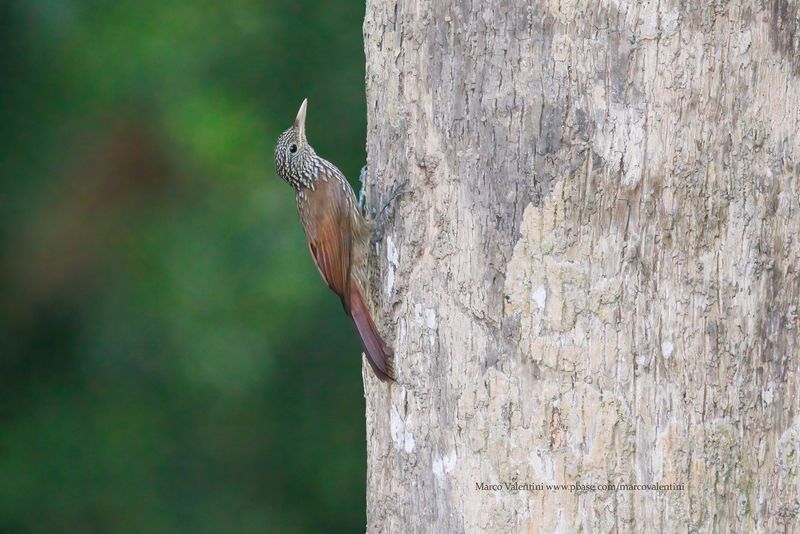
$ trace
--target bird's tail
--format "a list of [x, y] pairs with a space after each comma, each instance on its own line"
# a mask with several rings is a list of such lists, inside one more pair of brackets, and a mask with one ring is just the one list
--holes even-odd
[[370, 314], [358, 285], [353, 280], [350, 287], [350, 313], [362, 343], [368, 361], [376, 375], [381, 381], [395, 381], [393, 352], [383, 341]]

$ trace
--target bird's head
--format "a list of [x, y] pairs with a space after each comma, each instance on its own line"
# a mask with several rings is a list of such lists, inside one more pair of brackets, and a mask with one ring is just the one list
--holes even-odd
[[305, 124], [307, 105], [307, 99], [304, 99], [297, 114], [294, 124], [279, 136], [275, 151], [275, 162], [278, 175], [296, 189], [302, 186], [308, 186], [312, 179], [314, 151], [307, 141], [305, 133]]

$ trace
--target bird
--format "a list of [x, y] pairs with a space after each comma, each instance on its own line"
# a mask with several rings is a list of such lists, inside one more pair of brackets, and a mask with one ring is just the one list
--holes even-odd
[[343, 174], [334, 164], [319, 156], [307, 141], [305, 126], [308, 100], [304, 98], [292, 126], [279, 136], [275, 150], [276, 173], [294, 189], [297, 208], [313, 260], [320, 274], [330, 289], [339, 296], [345, 312], [353, 321], [367, 359], [375, 375], [383, 382], [396, 381], [393, 352], [383, 340], [373, 319], [367, 301], [369, 247], [377, 226], [374, 220], [366, 218], [360, 211], [353, 189]]

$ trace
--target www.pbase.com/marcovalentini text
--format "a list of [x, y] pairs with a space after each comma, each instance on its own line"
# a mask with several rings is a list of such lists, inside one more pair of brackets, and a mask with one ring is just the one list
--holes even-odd
[[663, 484], [659, 483], [649, 484], [559, 484], [535, 483], [524, 483], [514, 481], [495, 484], [487, 484], [483, 482], [475, 482], [476, 490], [483, 491], [564, 491], [577, 492], [600, 491], [645, 491], [649, 490], [662, 491], [683, 491], [685, 487], [684, 483], [672, 484]]

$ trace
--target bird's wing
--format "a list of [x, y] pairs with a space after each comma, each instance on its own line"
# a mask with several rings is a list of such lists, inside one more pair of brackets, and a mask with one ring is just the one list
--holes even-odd
[[336, 186], [316, 190], [317, 195], [331, 195], [323, 203], [319, 203], [320, 207], [308, 215], [314, 219], [311, 228], [307, 227], [307, 234], [310, 251], [320, 274], [330, 288], [341, 297], [345, 310], [350, 313], [349, 295], [350, 287], [349, 283], [352, 247], [350, 226], [352, 221], [346, 210], [348, 204], [335, 197], [339, 194]]
[[368, 360], [377, 377], [383, 381], [391, 381], [395, 380], [393, 352], [383, 341], [372, 318], [360, 286], [356, 278], [351, 276], [353, 248], [353, 215], [355, 208], [355, 202], [352, 190], [343, 177], [335, 175], [326, 180], [317, 182], [317, 186], [310, 195], [314, 195], [304, 203], [303, 219], [310, 250], [315, 263], [321, 275], [331, 289], [340, 296], [345, 310], [354, 322]]

